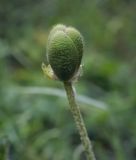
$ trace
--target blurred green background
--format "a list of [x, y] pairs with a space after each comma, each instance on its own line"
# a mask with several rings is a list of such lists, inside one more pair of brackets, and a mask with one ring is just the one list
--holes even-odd
[[83, 152], [79, 137], [65, 96], [63, 86], [60, 82], [49, 80], [42, 75], [41, 64], [45, 58], [47, 38], [49, 31], [54, 24], [61, 23], [75, 27], [81, 32], [85, 40], [85, 48], [83, 60], [83, 75], [75, 86], [79, 95], [78, 99], [89, 135], [92, 140], [95, 153], [98, 160], [136, 160], [136, 0], [40, 0], [1, 0], [0, 3], [0, 160], [8, 159], [8, 155], [13, 160], [85, 160], [85, 156]]

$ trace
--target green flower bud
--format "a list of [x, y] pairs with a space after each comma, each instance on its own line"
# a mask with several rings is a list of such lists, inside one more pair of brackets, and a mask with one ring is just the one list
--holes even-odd
[[80, 67], [83, 51], [83, 39], [80, 33], [75, 29], [71, 27], [67, 27], [63, 25], [62, 26], [61, 24], [54, 26], [49, 35], [47, 47], [47, 56], [48, 62], [53, 70], [55, 75], [62, 81], [68, 81], [72, 79], [75, 76], [79, 69], [79, 65]]

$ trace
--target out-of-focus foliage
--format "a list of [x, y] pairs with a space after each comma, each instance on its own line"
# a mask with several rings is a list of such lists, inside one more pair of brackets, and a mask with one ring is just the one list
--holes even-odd
[[136, 1], [134, 0], [78, 0], [39, 0], [1, 0], [0, 3], [0, 160], [6, 159], [7, 156], [11, 156], [13, 160], [67, 160], [71, 159], [76, 160], [85, 159], [80, 142], [66, 99], [59, 96], [54, 96], [53, 91], [49, 94], [41, 94], [23, 93], [17, 87], [34, 87], [38, 86], [43, 88], [50, 87], [63, 89], [62, 83], [51, 81], [43, 77], [41, 69], [41, 62], [45, 60], [46, 45], [48, 33], [51, 27], [57, 23], [62, 23], [73, 26], [80, 30], [84, 37], [85, 41], [85, 50], [83, 62], [84, 68], [84, 73], [79, 82], [76, 84], [77, 92], [91, 98], [105, 102], [108, 106], [106, 110], [99, 109], [85, 103], [80, 104], [90, 138], [92, 139], [95, 153], [98, 160], [136, 160], [136, 16], [135, 12], [136, 8]]

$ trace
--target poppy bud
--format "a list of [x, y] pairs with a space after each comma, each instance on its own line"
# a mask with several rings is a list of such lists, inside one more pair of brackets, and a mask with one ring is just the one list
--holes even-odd
[[72, 27], [67, 27], [63, 25], [59, 24], [59, 25], [54, 26], [49, 35], [47, 47], [47, 59], [54, 73], [58, 78], [59, 80], [64, 81], [68, 81], [74, 77], [78, 71], [81, 63], [83, 51], [83, 39], [79, 31]]

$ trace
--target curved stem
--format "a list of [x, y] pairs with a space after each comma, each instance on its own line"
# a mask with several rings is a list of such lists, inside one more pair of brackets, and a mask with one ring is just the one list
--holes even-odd
[[72, 82], [64, 82], [64, 85], [67, 95], [70, 106], [70, 109], [71, 111], [76, 124], [76, 126], [78, 130], [81, 140], [82, 143], [84, 147], [84, 149], [86, 153], [87, 159], [90, 160], [95, 160], [95, 156], [92, 149], [91, 141], [89, 139], [88, 135], [83, 119], [81, 114], [80, 111], [79, 107], [76, 102], [75, 97], [74, 91], [72, 86]]

